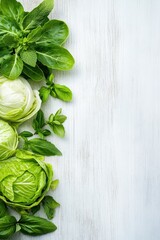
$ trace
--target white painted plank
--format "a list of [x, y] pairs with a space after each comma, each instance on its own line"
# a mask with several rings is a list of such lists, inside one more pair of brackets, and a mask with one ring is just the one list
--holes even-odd
[[[56, 215], [55, 222], [59, 228], [57, 232], [42, 237], [32, 238], [26, 236], [18, 235], [13, 239], [24, 240], [33, 239], [60, 240], [158, 240], [160, 236], [160, 215], [159, 211], [160, 195], [159, 187], [160, 183], [160, 152], [159, 148], [160, 134], [160, 76], [160, 16], [159, 12], [160, 4], [159, 0], [103, 0], [99, 1], [91, 0], [63, 0], [55, 2], [55, 9], [51, 17], [65, 20], [70, 27], [71, 35], [67, 45], [75, 57], [76, 65], [74, 70], [65, 74], [57, 74], [57, 81], [64, 83], [72, 88], [74, 93], [74, 100], [72, 104], [65, 104], [51, 99], [45, 110], [48, 114], [62, 106], [69, 119], [66, 124], [67, 136], [65, 141], [57, 138], [53, 139], [63, 152], [63, 157], [56, 160], [51, 160], [55, 169], [55, 174], [60, 180], [60, 185], [55, 194], [55, 198], [62, 204]], [[23, 0], [25, 7], [29, 10], [41, 1], [35, 1]]]

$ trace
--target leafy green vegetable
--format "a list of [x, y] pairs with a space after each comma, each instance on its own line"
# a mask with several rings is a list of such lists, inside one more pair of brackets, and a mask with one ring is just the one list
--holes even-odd
[[39, 26], [38, 27], [34, 29], [31, 31], [30, 32], [27, 37], [27, 39], [29, 43], [33, 43], [37, 41], [41, 38], [42, 34], [42, 28], [43, 27]]
[[54, 197], [48, 196], [44, 196], [46, 197], [42, 200], [42, 204], [45, 212], [49, 220], [53, 219], [53, 218], [55, 214], [55, 209], [61, 205], [52, 198]]
[[0, 120], [0, 161], [8, 158], [14, 155], [17, 147], [18, 145], [18, 135], [16, 129], [10, 125], [6, 122], [2, 120]]
[[[2, 74], [6, 77], [13, 80], [19, 77], [22, 73], [29, 78], [34, 81], [40, 81], [45, 79], [44, 75], [51, 69], [62, 70], [70, 70], [74, 64], [74, 60], [71, 54], [65, 49], [60, 46], [64, 44], [68, 37], [69, 33], [69, 29], [65, 22], [58, 20], [49, 20], [48, 17], [49, 13], [52, 11], [54, 4], [54, 0], [44, 0], [34, 9], [30, 12], [25, 12], [22, 5], [15, 0], [2, 0], [0, 4], [1, 9], [0, 20], [0, 47], [8, 51], [2, 51], [2, 55], [0, 59], [0, 69]], [[52, 95], [54, 94], [52, 90]]]
[[68, 70], [72, 69], [72, 68], [74, 64], [74, 60], [71, 54], [66, 49], [56, 45], [53, 45], [48, 47], [49, 46], [38, 47], [36, 48], [37, 52], [38, 60], [44, 65], [52, 69], [61, 70]]
[[48, 87], [42, 86], [40, 90], [39, 89], [40, 97], [43, 103], [47, 101], [49, 97], [50, 93], [50, 89]]
[[23, 67], [23, 62], [20, 57], [16, 54], [11, 56], [9, 56], [11, 57], [7, 59], [2, 62], [1, 69], [1, 73], [6, 77], [9, 79], [13, 80], [14, 79], [18, 78], [18, 76], [22, 73]]
[[9, 216], [5, 216], [1, 218], [0, 219], [0, 238], [3, 239], [7, 239], [14, 234], [16, 230], [16, 226], [17, 220], [16, 221], [15, 217], [11, 216], [7, 215]]
[[37, 65], [34, 67], [32, 67], [28, 65], [24, 64], [23, 71], [24, 74], [32, 80], [37, 82], [40, 81], [44, 80], [45, 78], [43, 71], [40, 69], [38, 65]]
[[63, 21], [57, 20], [50, 20], [44, 25], [41, 31], [41, 37], [37, 40], [36, 44], [43, 46], [49, 46], [51, 44], [62, 45], [66, 40], [68, 38], [69, 32], [68, 26]]
[[53, 175], [52, 166], [49, 164], [44, 162], [42, 156], [33, 154], [27, 151], [23, 151], [17, 150], [16, 156], [13, 157], [7, 160], [1, 161], [0, 166], [0, 198], [9, 206], [14, 207], [12, 208], [29, 209], [38, 205], [42, 200], [50, 188], [51, 183]]
[[52, 232], [54, 232], [57, 228], [53, 223], [43, 218], [38, 217], [36, 216], [26, 215], [22, 215], [20, 221], [19, 219], [19, 224], [21, 228], [21, 232], [28, 235], [36, 236]]
[[28, 137], [32, 137], [34, 135], [30, 132], [28, 131], [24, 131], [20, 133], [19, 136], [27, 138]]
[[62, 154], [55, 146], [55, 145], [48, 141], [43, 139], [35, 138], [28, 141], [28, 146], [29, 150], [33, 151], [35, 153], [45, 156], [61, 156]]
[[41, 101], [39, 96], [38, 91], [33, 91], [31, 87], [27, 81], [25, 79], [21, 78], [11, 81], [6, 78], [2, 77], [0, 77], [0, 116], [5, 120], [12, 122], [20, 123], [25, 121], [33, 116], [37, 113], [41, 106]]
[[32, 67], [35, 67], [36, 65], [37, 59], [37, 55], [35, 50], [24, 50], [26, 51], [21, 51], [20, 55], [22, 60], [24, 61], [22, 62], [24, 62]]
[[20, 3], [15, 0], [1, 0], [1, 9], [2, 13], [8, 17], [10, 17], [16, 20], [17, 21], [21, 20], [19, 19], [22, 18], [23, 18], [24, 14], [24, 10], [22, 5], [20, 4], [22, 3]]
[[52, 0], [44, 0], [43, 2], [29, 13], [28, 13], [24, 19], [23, 24], [23, 26], [25, 30], [34, 29], [36, 27], [37, 27], [44, 22], [45, 17], [47, 17], [52, 10], [54, 5], [54, 1]]
[[64, 137], [65, 135], [65, 130], [63, 124], [67, 118], [66, 116], [62, 115], [61, 116], [62, 110], [63, 109], [59, 109], [54, 116], [54, 114], [52, 114], [50, 115], [49, 120], [48, 122], [47, 122], [50, 127], [54, 133], [60, 137]]
[[53, 86], [53, 90], [52, 88], [51, 93], [52, 96], [57, 98], [61, 100], [66, 102], [70, 102], [72, 99], [72, 91], [67, 87], [63, 85], [55, 84]]

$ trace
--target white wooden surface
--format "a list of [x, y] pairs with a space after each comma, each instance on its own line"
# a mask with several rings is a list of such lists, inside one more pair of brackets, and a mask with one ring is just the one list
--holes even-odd
[[[55, 2], [55, 8], [51, 17], [65, 20], [69, 25], [71, 33], [67, 46], [75, 56], [76, 64], [74, 70], [65, 74], [57, 73], [57, 81], [72, 87], [74, 94], [74, 101], [70, 104], [65, 104], [59, 101], [51, 100], [45, 107], [46, 115], [62, 106], [68, 118], [66, 125], [67, 135], [64, 140], [53, 138], [54, 142], [63, 152], [63, 157], [58, 159], [49, 159], [48, 161], [53, 162], [56, 177], [60, 178], [60, 186], [53, 196], [61, 203], [61, 207], [57, 212], [54, 222], [58, 225], [58, 229], [55, 233], [40, 237], [34, 238], [20, 235], [16, 235], [13, 239], [18, 240], [27, 240], [31, 239], [46, 240], [160, 240], [160, 234], [160, 109], [160, 0], [155, 0], [60, 0]], [[41, 0], [22, 0], [27, 10], [37, 5]]]

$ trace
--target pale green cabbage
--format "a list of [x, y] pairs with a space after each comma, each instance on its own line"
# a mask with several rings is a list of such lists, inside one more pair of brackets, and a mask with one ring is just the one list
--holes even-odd
[[10, 80], [4, 77], [0, 77], [0, 118], [1, 118], [5, 120], [17, 123], [20, 123], [25, 121], [29, 119], [37, 113], [41, 106], [41, 99], [40, 99], [38, 91], [32, 89], [29, 83], [24, 78], [20, 77], [18, 79], [14, 80]]
[[52, 180], [53, 174], [52, 166], [44, 161], [44, 157], [25, 151], [17, 150], [16, 156], [11, 158], [7, 160], [1, 161], [0, 166], [0, 198], [10, 206], [14, 208], [25, 209], [29, 209], [39, 204], [44, 197], [47, 192], [50, 188]]
[[0, 161], [8, 158], [14, 155], [15, 152], [18, 144], [18, 136], [17, 132], [15, 128], [10, 126], [8, 123], [2, 120], [0, 120]]

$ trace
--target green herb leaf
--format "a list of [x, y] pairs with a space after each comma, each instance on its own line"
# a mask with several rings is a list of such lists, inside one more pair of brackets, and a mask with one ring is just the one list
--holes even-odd
[[17, 221], [15, 217], [11, 216], [7, 215], [9, 216], [5, 216], [1, 218], [0, 219], [0, 238], [3, 239], [7, 239], [13, 235], [16, 231], [16, 225]]
[[48, 122], [47, 122], [50, 127], [54, 133], [60, 137], [64, 137], [65, 135], [65, 130], [63, 125], [62, 125], [65, 121], [67, 118], [66, 116], [62, 115], [61, 116], [62, 110], [63, 109], [59, 109], [54, 116], [54, 114], [51, 114], [49, 117], [49, 118]]
[[18, 42], [18, 36], [17, 36], [11, 32], [12, 33], [9, 33], [5, 35], [4, 36], [2, 40], [4, 45], [7, 46], [9, 46], [9, 48], [12, 48], [17, 46]]
[[27, 39], [29, 43], [34, 43], [41, 38], [42, 31], [42, 27], [40, 26], [38, 26], [38, 27], [34, 29], [28, 34]]
[[34, 138], [29, 141], [28, 142], [28, 146], [31, 151], [38, 154], [45, 156], [61, 156], [62, 154], [55, 146], [55, 145], [48, 141], [43, 139]]
[[47, 101], [49, 97], [50, 93], [50, 89], [44, 86], [42, 86], [39, 91], [40, 95], [40, 99], [41, 98], [43, 103]]
[[55, 115], [54, 119], [62, 124], [63, 123], [66, 121], [67, 117], [64, 115]]
[[59, 46], [53, 45], [49, 47], [43, 46], [45, 47], [37, 47], [37, 52], [38, 60], [43, 64], [48, 67], [52, 69], [61, 70], [68, 70], [72, 69], [72, 68], [74, 64], [74, 59], [70, 53], [69, 52], [69, 51], [64, 48], [63, 48]]
[[57, 190], [55, 189], [57, 188], [59, 184], [59, 180], [57, 179], [53, 181], [52, 181], [51, 185], [51, 189], [53, 190]]
[[10, 56], [10, 57], [2, 62], [1, 69], [1, 73], [6, 77], [12, 80], [13, 80], [17, 78], [18, 78], [21, 73], [23, 69], [23, 63], [21, 59], [18, 55], [15, 54], [15, 55]]
[[43, 23], [44, 20], [49, 14], [52, 10], [54, 5], [54, 1], [52, 0], [44, 0], [42, 3], [30, 12], [28, 13], [24, 19], [23, 24], [24, 29], [27, 30], [36, 28], [38, 26]]
[[72, 99], [72, 91], [67, 87], [63, 85], [55, 84], [54, 85], [52, 92], [51, 90], [51, 94], [54, 98], [55, 95], [53, 94], [56, 94], [56, 97], [61, 100], [66, 102], [70, 102]]
[[19, 19], [22, 18], [24, 14], [24, 10], [22, 5], [20, 4], [22, 3], [20, 3], [15, 0], [1, 0], [1, 10], [3, 14], [16, 20], [17, 21], [21, 20]]
[[69, 31], [68, 27], [65, 22], [58, 20], [50, 20], [43, 26], [41, 36], [37, 42], [35, 43], [42, 46], [49, 46], [51, 44], [61, 45], [65, 42], [68, 37], [69, 33]]
[[55, 209], [61, 205], [53, 199], [54, 198], [50, 196], [46, 196], [42, 201], [42, 204], [45, 212], [49, 220], [53, 219], [53, 218], [55, 214]]
[[32, 67], [28, 65], [24, 64], [23, 71], [23, 73], [27, 76], [32, 80], [38, 82], [44, 80], [45, 78], [43, 71], [42, 71], [37, 64], [36, 67]]
[[7, 215], [7, 208], [5, 204], [1, 199], [0, 201], [0, 218], [5, 217], [3, 216]]
[[32, 137], [33, 135], [34, 134], [28, 131], [24, 131], [20, 133], [19, 136], [26, 137], [27, 138], [28, 137]]
[[37, 123], [38, 121], [38, 126], [39, 128], [43, 128], [45, 125], [45, 121], [44, 114], [42, 110], [39, 110], [36, 117]]
[[18, 25], [14, 20], [14, 18], [11, 22], [11, 19], [5, 16], [1, 15], [0, 16], [0, 34], [1, 36], [5, 34], [11, 33], [15, 34], [16, 38], [20, 33], [20, 29]]
[[22, 215], [20, 221], [19, 219], [19, 224], [21, 227], [21, 232], [25, 234], [35, 236], [42, 235], [47, 233], [54, 232], [57, 228], [53, 223], [43, 218], [38, 217], [36, 216], [26, 215]]
[[24, 61], [22, 62], [24, 62], [32, 67], [35, 67], [36, 65], [37, 59], [37, 55], [35, 50], [27, 50], [25, 51], [21, 51], [20, 55], [22, 60]]
[[65, 130], [63, 126], [64, 125], [60, 125], [54, 124], [49, 126], [51, 127], [51, 128], [56, 135], [58, 135], [58, 136], [63, 138], [65, 135]]
[[42, 130], [43, 137], [44, 135], [46, 137], [51, 135], [51, 131], [47, 130], [49, 129], [46, 129]]

